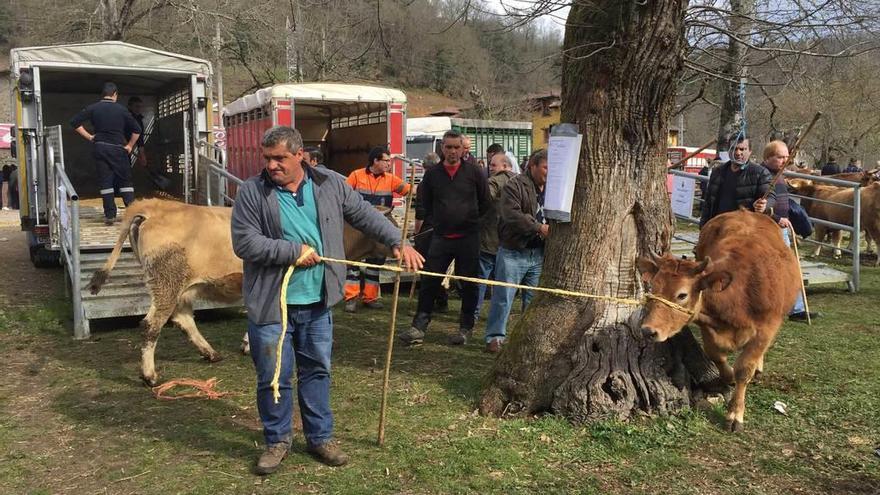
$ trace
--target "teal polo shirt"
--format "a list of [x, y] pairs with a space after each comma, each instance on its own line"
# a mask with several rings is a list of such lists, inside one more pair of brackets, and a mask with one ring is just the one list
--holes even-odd
[[[278, 187], [276, 191], [280, 207], [280, 213], [283, 238], [313, 247], [319, 255], [323, 255], [323, 248], [314, 193], [314, 183], [307, 173], [295, 194], [286, 189]], [[296, 267], [289, 281], [287, 291], [287, 304], [302, 305], [311, 304], [321, 301], [324, 278], [324, 267], [323, 262], [311, 267]]]

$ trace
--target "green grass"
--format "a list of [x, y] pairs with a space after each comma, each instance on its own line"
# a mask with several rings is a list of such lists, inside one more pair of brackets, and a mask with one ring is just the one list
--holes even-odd
[[[162, 377], [220, 378], [219, 388], [232, 394], [220, 400], [157, 401], [138, 381], [139, 335], [134, 318], [97, 325], [89, 342], [72, 341], [65, 323], [70, 308], [54, 294], [33, 308], [0, 311], [0, 493], [224, 493], [768, 493], [877, 493], [880, 488], [880, 459], [872, 452], [880, 442], [880, 318], [876, 309], [880, 288], [880, 270], [864, 267], [862, 292], [853, 296], [838, 288], [814, 289], [810, 306], [826, 315], [812, 326], [787, 323], [767, 357], [764, 378], [748, 389], [745, 433], [730, 435], [720, 429], [723, 406], [628, 422], [606, 421], [577, 427], [554, 415], [531, 419], [501, 420], [475, 415], [474, 402], [492, 359], [477, 342], [456, 349], [443, 344], [456, 325], [453, 314], [439, 316], [424, 346], [415, 349], [395, 348], [386, 446], [375, 446], [387, 324], [387, 312], [336, 313], [333, 404], [338, 439], [353, 459], [349, 467], [327, 469], [304, 455], [301, 437], [280, 471], [267, 479], [249, 474], [262, 439], [255, 408], [251, 360], [236, 351], [246, 320], [235, 310], [200, 315], [200, 328], [226, 360], [213, 364], [204, 363], [179, 331], [168, 326], [158, 344], [157, 363]], [[413, 304], [406, 300], [400, 311], [400, 329], [408, 323]], [[771, 410], [777, 399], [789, 405], [787, 417]]]

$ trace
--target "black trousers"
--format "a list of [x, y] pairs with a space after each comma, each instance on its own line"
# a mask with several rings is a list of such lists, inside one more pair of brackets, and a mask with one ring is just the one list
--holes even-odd
[[[453, 260], [455, 261], [455, 275], [474, 277], [478, 276], [479, 270], [479, 236], [477, 232], [461, 238], [451, 239], [436, 235], [432, 236], [430, 245], [423, 270], [441, 273], [446, 271]], [[424, 331], [430, 318], [438, 292], [441, 288], [441, 277], [422, 277], [420, 286], [417, 312], [412, 325]], [[461, 297], [460, 328], [470, 330], [474, 325], [474, 313], [477, 303], [478, 292], [477, 284], [462, 281], [460, 292]]]
[[114, 197], [117, 192], [122, 197], [124, 205], [128, 206], [134, 200], [134, 191], [131, 178], [131, 165], [128, 154], [122, 146], [108, 143], [96, 142], [94, 149], [94, 156], [99, 180], [100, 192], [103, 200], [104, 214], [105, 218], [115, 218], [117, 213]]
[[[431, 241], [433, 237], [433, 227], [430, 223], [424, 222], [419, 232], [414, 236], [414, 247], [423, 257], [427, 259], [430, 249]], [[439, 307], [445, 312], [448, 305], [449, 293], [442, 285], [439, 288], [435, 301], [435, 308]], [[424, 280], [425, 276], [420, 279]]]

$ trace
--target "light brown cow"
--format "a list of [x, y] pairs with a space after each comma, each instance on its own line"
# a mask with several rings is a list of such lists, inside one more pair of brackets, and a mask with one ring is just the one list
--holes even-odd
[[[159, 382], [154, 359], [156, 343], [162, 328], [169, 319], [182, 329], [204, 358], [212, 362], [222, 359], [200, 333], [194, 321], [192, 303], [196, 298], [231, 304], [241, 300], [242, 262], [233, 252], [231, 237], [231, 208], [194, 206], [170, 200], [148, 199], [134, 202], [126, 210], [116, 245], [104, 266], [93, 274], [89, 287], [92, 294], [97, 294], [108, 280], [126, 239], [130, 240], [133, 251], [144, 269], [144, 277], [151, 299], [149, 311], [141, 323], [144, 333], [141, 360], [141, 376], [146, 383], [152, 386]], [[344, 235], [346, 254], [360, 259], [368, 256], [389, 255], [389, 250], [346, 224]]]
[[[695, 252], [700, 261], [675, 259], [670, 255], [638, 259], [638, 267], [652, 294], [687, 308], [695, 313], [693, 321], [700, 327], [705, 353], [718, 367], [723, 383], [736, 385], [727, 409], [727, 430], [735, 432], [743, 428], [746, 387], [756, 372], [762, 372], [764, 357], [785, 317], [793, 306], [800, 286], [797, 260], [784, 241], [779, 226], [766, 215], [741, 210], [716, 216], [703, 227]], [[642, 324], [642, 334], [661, 343], [679, 332], [691, 320], [688, 314], [657, 301], [649, 301]], [[742, 350], [733, 368], [727, 363], [727, 354], [736, 350]]]
[[[869, 185], [861, 188], [860, 227], [864, 232], [868, 251], [872, 251], [872, 242], [880, 242], [880, 182], [871, 181]], [[854, 189], [819, 184], [806, 180], [794, 180], [789, 182], [793, 192], [803, 196], [849, 205], [853, 205]], [[801, 202], [808, 214], [812, 217], [851, 226], [853, 217], [852, 208], [840, 205], [805, 199]], [[842, 239], [842, 231], [829, 228], [820, 224], [815, 224], [815, 238], [823, 242], [827, 234], [831, 234], [832, 242], [835, 247], [834, 256], [838, 258], [841, 254], [840, 247]], [[821, 252], [821, 246], [817, 246], [814, 255], [818, 256]], [[879, 256], [874, 266], [880, 264]]]

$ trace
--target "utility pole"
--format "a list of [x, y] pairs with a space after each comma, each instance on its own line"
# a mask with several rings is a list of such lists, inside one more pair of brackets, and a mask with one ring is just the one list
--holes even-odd
[[301, 12], [298, 0], [290, 0], [290, 14], [286, 19], [286, 41], [285, 46], [287, 70], [288, 68], [287, 82], [303, 82], [301, 49], [299, 41], [299, 31], [297, 27], [297, 22], [301, 17]]
[[326, 32], [324, 27], [322, 25], [321, 30], [321, 63], [319, 77], [321, 81], [325, 80], [326, 56]]
[[219, 21], [217, 21], [215, 25], [215, 37], [213, 41], [214, 54], [216, 71], [215, 75], [217, 83], [217, 95], [218, 111], [222, 114], [224, 105], [223, 90], [223, 69], [221, 53], [222, 41]]

